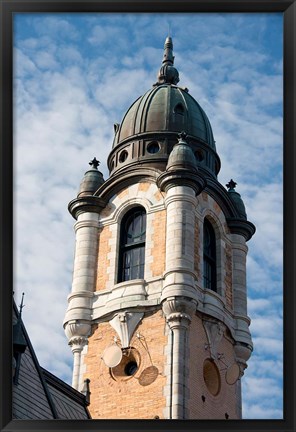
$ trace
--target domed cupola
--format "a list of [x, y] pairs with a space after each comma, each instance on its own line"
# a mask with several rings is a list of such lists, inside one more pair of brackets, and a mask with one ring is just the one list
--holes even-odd
[[79, 197], [93, 195], [96, 191], [104, 182], [103, 176], [102, 174], [98, 169], [98, 167], [100, 163], [95, 157], [89, 164], [91, 167], [85, 174], [80, 184], [79, 191], [77, 197]]
[[187, 140], [195, 156], [198, 166], [209, 174], [216, 176], [220, 169], [220, 160], [217, 154], [212, 129], [207, 116], [199, 104], [189, 93], [188, 89], [177, 86], [179, 79], [179, 74], [174, 65], [173, 47], [172, 38], [167, 36], [164, 47], [164, 55], [161, 67], [159, 71], [157, 81], [152, 88], [134, 102], [125, 114], [121, 123], [115, 125], [115, 135], [112, 150], [108, 159], [108, 165], [111, 175], [125, 169], [140, 166], [148, 166], [164, 171], [166, 166], [169, 155], [178, 140], [178, 134], [185, 130], [187, 136]]
[[172, 151], [169, 156], [168, 163], [166, 169], [168, 171], [179, 169], [187, 169], [196, 172], [197, 170], [197, 166], [195, 158], [191, 148], [186, 141], [186, 133], [182, 131], [179, 135], [179, 141], [174, 147]]
[[230, 197], [238, 213], [240, 218], [243, 219], [247, 220], [247, 216], [244, 203], [242, 199], [240, 194], [235, 190], [237, 183], [235, 182], [231, 179], [226, 185], [228, 189], [228, 194]]

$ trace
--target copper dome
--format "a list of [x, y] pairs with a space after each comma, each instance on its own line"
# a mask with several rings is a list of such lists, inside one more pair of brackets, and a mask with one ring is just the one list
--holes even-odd
[[174, 65], [173, 47], [172, 40], [169, 36], [164, 43], [164, 55], [161, 67], [158, 74], [157, 81], [150, 90], [136, 100], [126, 112], [121, 123], [115, 125], [115, 133], [112, 150], [108, 159], [108, 165], [111, 175], [127, 168], [141, 166], [152, 167], [161, 171], [165, 170], [169, 155], [178, 140], [178, 136], [182, 131], [186, 132], [188, 142], [196, 159], [198, 165], [212, 175], [216, 176], [220, 168], [220, 160], [217, 154], [212, 129], [208, 117], [195, 99], [189, 94], [188, 89], [177, 86], [179, 79], [179, 74]]
[[191, 136], [210, 146], [214, 150], [216, 150], [211, 126], [207, 116], [196, 100], [184, 89], [172, 84], [162, 84], [152, 88], [134, 102], [126, 113], [118, 129], [114, 139], [113, 148], [118, 144], [128, 138], [136, 135], [148, 132], [166, 132], [166, 131], [179, 133], [185, 131]]

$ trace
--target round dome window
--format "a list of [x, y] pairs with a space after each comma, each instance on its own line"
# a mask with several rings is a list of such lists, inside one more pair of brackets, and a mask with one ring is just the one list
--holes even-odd
[[159, 146], [158, 142], [152, 142], [148, 144], [147, 148], [147, 152], [151, 154], [155, 154], [159, 152], [160, 148], [160, 144]]
[[119, 158], [119, 162], [121, 163], [125, 162], [128, 156], [128, 152], [125, 150], [124, 150], [120, 153]]

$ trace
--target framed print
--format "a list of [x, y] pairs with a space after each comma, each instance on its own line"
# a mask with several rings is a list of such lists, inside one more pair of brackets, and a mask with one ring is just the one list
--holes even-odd
[[138, 2], [2, 1], [1, 6], [2, 49], [1, 232], [1, 431], [28, 430], [197, 430], [294, 430], [295, 381], [294, 370], [295, 320], [294, 316], [295, 254], [295, 151], [295, 1], [239, 1]]

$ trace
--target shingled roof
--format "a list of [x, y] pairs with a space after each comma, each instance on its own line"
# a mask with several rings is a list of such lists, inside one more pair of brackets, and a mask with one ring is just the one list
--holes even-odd
[[19, 341], [21, 333], [24, 349], [22, 353], [16, 353], [15, 357], [20, 357], [16, 364], [17, 379], [14, 379], [13, 388], [13, 419], [37, 419], [41, 420], [48, 419], [65, 419], [82, 420], [91, 418], [87, 408], [87, 401], [86, 396], [79, 392], [63, 381], [51, 373], [40, 366], [27, 332], [15, 304], [13, 316], [14, 320], [14, 324], [18, 326], [17, 336]]

